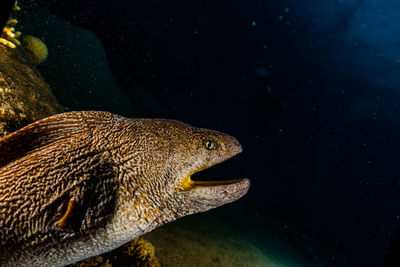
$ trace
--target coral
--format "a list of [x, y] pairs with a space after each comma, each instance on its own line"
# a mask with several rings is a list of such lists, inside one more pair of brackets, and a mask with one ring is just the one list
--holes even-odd
[[13, 11], [19, 11], [20, 9], [19, 5], [18, 7], [18, 3], [16, 0], [13, 8]]
[[[0, 43], [7, 46], [11, 48], [16, 48], [16, 46], [20, 45], [20, 41], [18, 40], [19, 36], [20, 38], [21, 32], [15, 30], [15, 25], [19, 22], [15, 19], [11, 18], [7, 22], [5, 26], [2, 31], [0, 39]], [[13, 11], [19, 11], [20, 9], [17, 4], [17, 0], [14, 6]]]
[[109, 263], [109, 259], [108, 258], [105, 262], [100, 265], [100, 267], [112, 267], [112, 264]]
[[148, 241], [142, 238], [136, 238], [124, 246], [127, 249], [122, 252], [132, 257], [132, 261], [133, 265], [134, 266], [153, 267], [160, 266], [159, 262], [155, 256], [155, 250], [153, 245]]
[[29, 57], [34, 64], [36, 65], [41, 63], [46, 60], [48, 55], [48, 51], [47, 47], [44, 42], [39, 39], [39, 38], [29, 35], [24, 35], [21, 41], [25, 48]]
[[[155, 248], [150, 242], [143, 238], [139, 237], [134, 239], [130, 242], [119, 248], [111, 252], [98, 256], [88, 259], [84, 260], [80, 262], [69, 265], [69, 267], [92, 267], [90, 266], [108, 267], [112, 266], [109, 259], [113, 259], [113, 264], [116, 266], [144, 267], [159, 267], [161, 266], [155, 254]], [[102, 260], [107, 257], [106, 261]]]

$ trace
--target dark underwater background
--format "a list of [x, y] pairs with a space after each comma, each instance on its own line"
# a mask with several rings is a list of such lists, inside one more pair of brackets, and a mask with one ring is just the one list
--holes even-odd
[[[102, 73], [105, 62], [95, 62], [91, 54], [94, 50], [82, 36], [73, 36], [50, 21], [43, 21], [51, 30], [35, 27], [35, 14], [24, 30], [43, 39], [49, 48], [49, 59], [39, 67], [61, 104], [69, 109], [101, 109], [132, 117], [163, 117], [181, 120], [194, 125], [226, 132], [236, 137], [243, 145], [244, 153], [209, 173], [209, 177], [249, 177], [252, 182], [251, 190], [243, 199], [210, 213], [218, 216], [270, 256], [282, 259], [293, 259], [293, 266], [382, 266], [400, 266], [393, 262], [400, 253], [397, 234], [400, 219], [400, 3], [395, 0], [283, 0], [277, 1], [245, 0], [137, 1], [133, 0], [85, 1], [38, 0], [29, 2], [36, 7], [92, 32], [99, 39], [113, 76], [109, 79]], [[97, 65], [92, 72], [79, 63], [84, 61]], [[108, 90], [115, 87], [122, 89], [118, 94]], [[76, 47], [86, 52], [77, 55]]]

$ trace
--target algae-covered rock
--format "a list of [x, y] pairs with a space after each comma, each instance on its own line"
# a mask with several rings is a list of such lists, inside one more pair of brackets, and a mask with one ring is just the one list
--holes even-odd
[[63, 111], [62, 107], [57, 101], [53, 95], [49, 87], [41, 75], [33, 64], [28, 58], [22, 47], [18, 47], [13, 49], [1, 44], [0, 47], [0, 138], [28, 124], [40, 119]]
[[127, 249], [122, 252], [124, 253], [130, 256], [131, 256], [133, 266], [152, 267], [159, 267], [160, 265], [155, 255], [155, 249], [153, 245], [148, 241], [144, 239], [140, 238], [136, 238], [124, 246]]
[[155, 254], [155, 249], [153, 245], [147, 240], [141, 237], [138, 237], [121, 247], [111, 252], [102, 255], [102, 256], [93, 257], [68, 266], [71, 267], [82, 267], [97, 266], [101, 267], [116, 266], [145, 267], [159, 267], [161, 266]]
[[36, 37], [29, 35], [25, 35], [23, 36], [22, 37], [22, 43], [27, 52], [28, 55], [32, 62], [37, 65], [43, 62], [47, 59], [48, 54], [48, 50], [46, 45], [43, 41]]

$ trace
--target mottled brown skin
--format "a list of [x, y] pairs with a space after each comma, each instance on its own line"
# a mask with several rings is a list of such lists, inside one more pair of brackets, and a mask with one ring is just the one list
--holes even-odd
[[[69, 112], [38, 121], [0, 140], [0, 265], [19, 266], [62, 266], [109, 251], [163, 224], [189, 214], [205, 211], [238, 199], [248, 191], [249, 181], [245, 179], [222, 183], [204, 183], [191, 181], [189, 175], [228, 159], [241, 151], [241, 146], [233, 137], [214, 131], [196, 128], [177, 121], [158, 119], [129, 119], [104, 112]], [[205, 140], [212, 140], [215, 146], [211, 149], [205, 146]]]

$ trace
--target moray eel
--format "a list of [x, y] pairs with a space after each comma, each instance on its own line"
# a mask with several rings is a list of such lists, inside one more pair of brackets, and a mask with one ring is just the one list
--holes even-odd
[[7, 136], [0, 140], [0, 266], [62, 266], [109, 251], [161, 225], [187, 215], [208, 210], [236, 200], [247, 193], [250, 183], [246, 178], [228, 181], [193, 181], [191, 175], [233, 157], [243, 150], [235, 138], [219, 132], [194, 127], [178, 121], [159, 119], [129, 119], [105, 112], [87, 111], [65, 113], [46, 118], [31, 124]]

